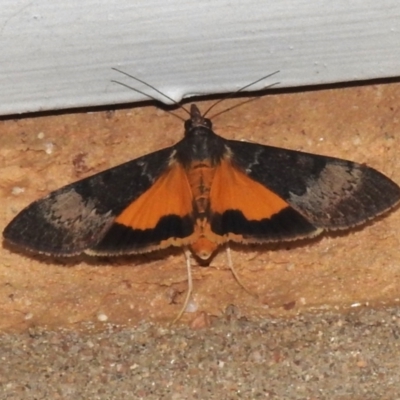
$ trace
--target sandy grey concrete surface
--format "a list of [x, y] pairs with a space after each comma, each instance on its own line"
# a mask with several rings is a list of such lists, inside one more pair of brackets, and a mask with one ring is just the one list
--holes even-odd
[[292, 319], [268, 319], [257, 323], [246, 320], [236, 308], [230, 307], [222, 317], [211, 320], [209, 325], [200, 329], [178, 326], [167, 328], [148, 323], [135, 328], [124, 328], [105, 325], [102, 332], [51, 331], [32, 328], [23, 334], [0, 335], [0, 399], [16, 400], [25, 399], [91, 399], [95, 400], [118, 399], [230, 399], [379, 400], [400, 399], [400, 309], [373, 310], [369, 309], [358, 309], [346, 314], [328, 312], [303, 314]]

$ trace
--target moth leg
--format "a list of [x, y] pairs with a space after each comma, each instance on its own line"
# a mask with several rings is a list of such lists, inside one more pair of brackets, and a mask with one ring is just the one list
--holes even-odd
[[226, 245], [226, 251], [227, 255], [228, 265], [232, 273], [232, 274], [237, 282], [247, 293], [253, 297], [258, 299], [259, 298], [257, 294], [251, 291], [243, 282], [237, 273], [233, 265], [231, 254], [231, 250], [228, 242]]
[[191, 266], [191, 253], [189, 249], [185, 247], [184, 252], [184, 253], [186, 261], [187, 272], [188, 282], [188, 287], [186, 296], [182, 307], [180, 311], [176, 317], [171, 324], [175, 324], [178, 320], [179, 321], [186, 309], [190, 299], [193, 289], [193, 284]]

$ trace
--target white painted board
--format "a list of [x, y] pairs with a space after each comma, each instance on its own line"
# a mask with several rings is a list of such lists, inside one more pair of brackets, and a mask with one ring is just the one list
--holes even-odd
[[[280, 74], [252, 88], [256, 90], [279, 80], [279, 87], [287, 87], [400, 76], [400, 2], [396, 0], [197, 0], [69, 0], [65, 2], [50, 0], [2, 0], [0, 8], [0, 115], [8, 114], [120, 103], [144, 100], [144, 96], [111, 82], [114, 78], [148, 92], [144, 87], [110, 69], [115, 66], [152, 84], [176, 101], [189, 96], [233, 91], [271, 72], [279, 70]], [[162, 101], [169, 102], [153, 92]]]

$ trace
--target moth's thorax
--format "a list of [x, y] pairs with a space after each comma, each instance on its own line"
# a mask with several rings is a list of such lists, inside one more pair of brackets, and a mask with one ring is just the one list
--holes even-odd
[[177, 160], [183, 164], [188, 169], [193, 162], [210, 161], [211, 165], [215, 166], [219, 163], [226, 151], [225, 143], [225, 139], [215, 134], [212, 129], [212, 124], [210, 120], [203, 117], [198, 109], [195, 105], [192, 105], [191, 110], [191, 118], [185, 121], [185, 133], [184, 137], [175, 147]]
[[176, 145], [176, 154], [177, 160], [183, 164], [188, 169], [193, 162], [198, 162], [209, 161], [214, 166], [218, 164], [223, 156], [226, 152], [225, 144], [225, 140], [214, 133], [211, 129], [204, 127], [195, 127], [190, 130], [185, 132], [185, 136], [183, 140]]

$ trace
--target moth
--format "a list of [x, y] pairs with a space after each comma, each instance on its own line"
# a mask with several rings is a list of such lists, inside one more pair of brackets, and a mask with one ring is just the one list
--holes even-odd
[[24, 209], [8, 224], [3, 233], [5, 240], [24, 249], [49, 255], [70, 256], [86, 253], [94, 255], [117, 255], [143, 253], [178, 245], [190, 250], [200, 261], [209, 262], [218, 247], [228, 242], [251, 243], [266, 243], [292, 240], [315, 236], [323, 231], [348, 229], [359, 225], [389, 210], [399, 203], [400, 189], [398, 185], [378, 171], [365, 165], [341, 159], [258, 144], [225, 139], [213, 132], [211, 121], [202, 115], [196, 105], [191, 105], [189, 120], [185, 121], [183, 139], [174, 145], [149, 154], [65, 186], [34, 202]]

